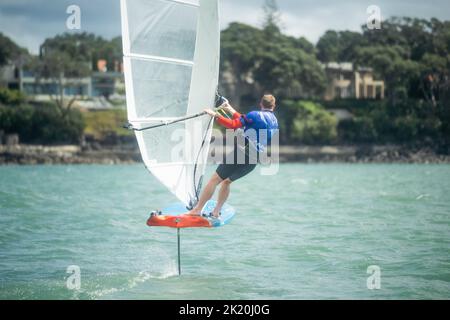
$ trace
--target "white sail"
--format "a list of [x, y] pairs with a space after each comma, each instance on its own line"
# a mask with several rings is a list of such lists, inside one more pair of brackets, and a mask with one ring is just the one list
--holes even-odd
[[[137, 128], [143, 128], [200, 112], [205, 108], [213, 106], [218, 82], [220, 38], [218, 6], [218, 0], [121, 0], [122, 33], [128, 117], [130, 124]], [[196, 201], [205, 167], [208, 153], [211, 133], [210, 117], [202, 116], [191, 120], [136, 133], [137, 139], [143, 160], [148, 170], [180, 200], [188, 206]]]

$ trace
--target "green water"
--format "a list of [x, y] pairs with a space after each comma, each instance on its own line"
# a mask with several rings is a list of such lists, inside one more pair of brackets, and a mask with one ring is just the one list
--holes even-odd
[[[175, 200], [140, 166], [66, 166], [0, 167], [0, 299], [306, 299], [450, 299], [450, 165], [310, 165], [290, 164], [281, 166], [277, 176], [260, 176], [258, 170], [234, 185], [229, 203], [237, 209], [237, 215], [230, 225], [217, 229], [182, 230], [182, 277], [177, 277], [176, 260], [176, 230], [150, 227], [145, 224], [149, 210], [167, 205]], [[81, 287], [78, 291], [66, 288], [67, 267], [76, 264], [81, 269]], [[372, 291], [367, 288], [367, 267], [375, 264], [381, 268], [381, 289]]]

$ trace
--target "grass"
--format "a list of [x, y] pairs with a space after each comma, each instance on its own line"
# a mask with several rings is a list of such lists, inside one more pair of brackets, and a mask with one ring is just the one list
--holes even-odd
[[104, 138], [106, 134], [114, 133], [120, 136], [132, 135], [133, 133], [126, 129], [122, 127], [127, 121], [127, 117], [126, 110], [120, 109], [113, 109], [109, 110], [103, 110], [82, 112], [86, 126], [84, 133], [93, 136], [98, 139]]

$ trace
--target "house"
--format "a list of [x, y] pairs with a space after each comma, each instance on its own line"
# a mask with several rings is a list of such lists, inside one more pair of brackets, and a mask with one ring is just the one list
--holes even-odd
[[385, 86], [384, 81], [374, 80], [373, 75], [373, 68], [360, 67], [355, 70], [353, 64], [348, 62], [341, 63], [331, 62], [322, 65], [325, 71], [328, 82], [324, 98], [326, 100], [351, 98], [358, 99], [384, 99]]
[[[90, 76], [81, 78], [63, 78], [64, 96], [81, 96], [89, 98], [108, 97], [115, 94], [118, 90], [124, 92], [124, 79], [123, 72], [121, 67], [114, 71], [110, 72], [100, 68], [103, 64], [99, 61], [99, 71], [92, 72]], [[15, 64], [8, 64], [0, 69], [0, 85], [12, 89], [20, 90], [30, 97], [41, 100], [49, 99], [49, 95], [55, 95], [59, 94], [59, 85], [54, 79], [37, 79], [31, 71], [19, 69]]]

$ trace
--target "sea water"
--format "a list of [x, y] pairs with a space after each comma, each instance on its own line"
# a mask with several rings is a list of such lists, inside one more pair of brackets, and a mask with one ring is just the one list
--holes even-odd
[[238, 211], [230, 225], [215, 229], [181, 229], [181, 255], [182, 275], [178, 277], [176, 230], [145, 226], [150, 210], [163, 207], [176, 201], [141, 165], [109, 166], [0, 166], [0, 299], [450, 299], [450, 165], [342, 164], [282, 164], [275, 176], [262, 176], [258, 170], [233, 184], [229, 203]]

